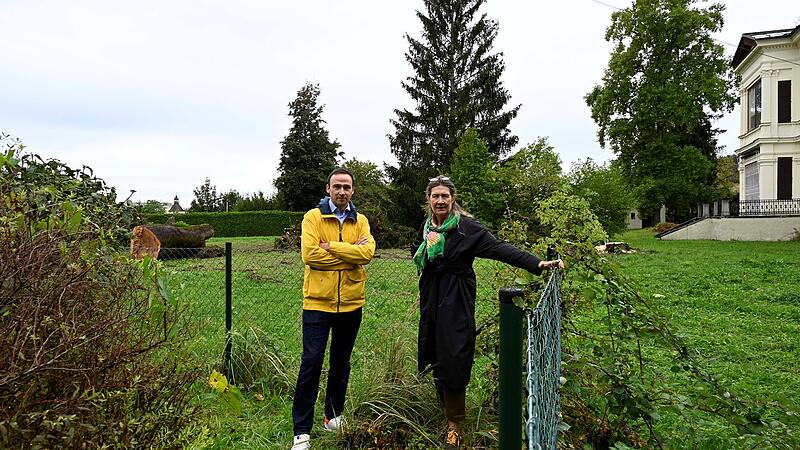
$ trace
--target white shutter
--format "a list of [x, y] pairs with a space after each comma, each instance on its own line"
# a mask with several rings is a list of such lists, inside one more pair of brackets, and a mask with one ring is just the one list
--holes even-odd
[[745, 165], [745, 200], [759, 200], [759, 166], [758, 161]]

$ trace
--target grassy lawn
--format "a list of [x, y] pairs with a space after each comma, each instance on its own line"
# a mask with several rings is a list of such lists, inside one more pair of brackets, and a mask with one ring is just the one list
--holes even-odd
[[[637, 249], [637, 253], [615, 256], [626, 275], [635, 280], [643, 297], [649, 300], [683, 337], [689, 348], [698, 351], [710, 372], [733, 394], [763, 407], [762, 414], [769, 422], [771, 407], [777, 402], [793, 411], [800, 411], [800, 308], [800, 242], [658, 241], [648, 229], [626, 232], [621, 238]], [[706, 430], [707, 436], [697, 438], [703, 448], [724, 448], [721, 438], [732, 432], [730, 427], [712, 426]], [[661, 358], [655, 351], [649, 356], [658, 371], [669, 373], [668, 367], [658, 368]], [[683, 424], [666, 419], [661, 426], [673, 432]]]
[[648, 230], [628, 232], [622, 238], [642, 251], [618, 257], [626, 274], [637, 281], [643, 295], [658, 305], [662, 313], [669, 315], [674, 326], [685, 335], [686, 341], [709, 357], [708, 364], [734, 390], [745, 396], [762, 401], [780, 401], [795, 410], [800, 410], [800, 283], [800, 242], [661, 241], [654, 239]]
[[[298, 252], [272, 250], [275, 237], [215, 238], [209, 242], [216, 246], [232, 241], [232, 310], [234, 362], [244, 367], [256, 365], [262, 368], [244, 377], [255, 386], [245, 392], [246, 399], [242, 416], [237, 418], [210, 395], [201, 394], [201, 405], [210, 411], [208, 422], [213, 438], [207, 442], [207, 448], [285, 448], [292, 437], [291, 401], [302, 348], [301, 324], [303, 268]], [[417, 274], [406, 250], [381, 250], [368, 267], [367, 296], [363, 319], [353, 356], [348, 408], [368, 402], [389, 367], [399, 363], [407, 375], [416, 373], [417, 293]], [[187, 348], [188, 355], [206, 365], [209, 373], [214, 369], [220, 370], [224, 345], [224, 272], [224, 258], [167, 261], [168, 267], [174, 271], [171, 282], [181, 303], [191, 305], [185, 330], [193, 336]], [[475, 265], [479, 278], [478, 323], [492, 311], [499, 285], [494, 281], [497, 263], [482, 261]], [[321, 434], [314, 436], [314, 449], [337, 448], [337, 439]], [[480, 420], [480, 405], [484, 400], [479, 389], [470, 395], [473, 421]], [[279, 375], [263, 368], [266, 359], [275, 354], [282, 363]], [[321, 423], [325, 373], [315, 413]], [[435, 401], [431, 396], [432, 415], [437, 416]], [[199, 382], [199, 393], [210, 391]], [[475, 374], [479, 373], [482, 361], [477, 362]], [[476, 378], [474, 386], [481, 385]]]
[[[657, 241], [648, 230], [628, 232], [621, 237], [640, 251], [633, 254], [616, 256], [626, 275], [636, 280], [644, 297], [649, 299], [685, 338], [690, 347], [705, 355], [709, 370], [736, 395], [763, 404], [776, 401], [795, 411], [800, 409], [800, 351], [796, 340], [800, 333], [800, 242], [769, 243], [694, 241]], [[287, 448], [292, 436], [291, 401], [301, 348], [302, 264], [296, 252], [270, 252], [274, 238], [213, 238], [213, 245], [233, 241], [233, 308], [234, 352], [242, 366], [260, 367], [244, 377], [254, 386], [246, 391], [242, 416], [235, 416], [210, 394], [204, 383], [198, 383], [199, 403], [207, 412], [208, 437], [204, 442], [204, 448]], [[407, 374], [415, 372], [417, 313], [416, 306], [416, 273], [405, 251], [382, 250], [368, 268], [367, 300], [362, 326], [354, 352], [348, 407], [359, 412], [375, 396], [381, 381], [397, 365]], [[169, 261], [168, 266], [176, 271], [171, 280], [181, 301], [192, 306], [186, 330], [193, 335], [186, 353], [212, 368], [220, 369], [224, 337], [224, 258], [203, 260]], [[468, 394], [468, 418], [466, 429], [481, 435], [492, 429], [492, 419], [483, 410], [483, 361], [478, 360]], [[475, 266], [478, 273], [478, 324], [492, 312], [500, 282], [494, 279], [495, 263], [481, 262]], [[314, 449], [338, 448], [335, 436], [325, 436], [315, 424]], [[661, 426], [673, 431], [680, 425], [666, 417]], [[429, 414], [439, 420], [436, 404], [431, 401]], [[323, 390], [315, 413], [321, 421]], [[710, 434], [732, 432], [723, 428], [706, 430]], [[661, 359], [656, 352], [649, 358], [657, 367]], [[699, 439], [716, 448], [714, 437]], [[269, 363], [268, 356], [277, 355], [281, 364]], [[431, 444], [419, 441], [417, 448], [430, 448]]]

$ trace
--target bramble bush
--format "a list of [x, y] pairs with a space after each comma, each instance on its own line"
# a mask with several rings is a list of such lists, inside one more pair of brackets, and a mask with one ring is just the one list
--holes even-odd
[[[697, 448], [758, 448], [795, 448], [799, 441], [790, 435], [791, 414], [778, 405], [767, 406], [743, 400], [716, 379], [705, 367], [706, 356], [687, 344], [664, 316], [638, 293], [636, 286], [621, 273], [618, 264], [593, 249], [594, 243], [602, 237], [598, 231], [602, 229], [585, 201], [558, 194], [540, 203], [537, 213], [541, 222], [550, 227], [550, 235], [533, 245], [527, 242], [526, 225], [512, 220], [506, 223], [501, 235], [512, 242], [542, 256], [548, 246], [554, 245], [567, 266], [563, 287], [562, 318], [562, 374], [567, 382], [561, 387], [562, 447], [577, 449], [589, 442], [596, 448], [675, 448], [689, 446]], [[493, 360], [486, 377], [496, 377], [498, 332], [496, 312], [482, 327], [477, 351]], [[540, 291], [544, 278], [520, 272], [516, 281], [528, 284], [532, 293]], [[731, 429], [735, 437], [709, 436], [705, 430], [719, 427], [720, 422]], [[679, 429], [659, 429], [659, 422], [668, 416], [683, 424]], [[670, 368], [669, 376], [658, 371], [665, 364]], [[535, 307], [536, 298], [527, 298], [527, 307]]]
[[180, 448], [190, 444], [199, 433], [186, 432], [193, 424], [194, 413], [186, 387], [200, 375], [183, 361], [164, 362], [155, 358], [157, 350], [168, 350], [174, 339], [173, 327], [181, 311], [167, 289], [165, 275], [156, 261], [131, 262], [118, 245], [123, 242], [135, 217], [124, 205], [116, 203], [116, 194], [86, 168], [76, 171], [58, 162], [33, 155], [17, 156], [22, 144], [3, 135], [0, 140], [5, 146], [0, 159], [0, 323], [0, 447], [5, 448]]

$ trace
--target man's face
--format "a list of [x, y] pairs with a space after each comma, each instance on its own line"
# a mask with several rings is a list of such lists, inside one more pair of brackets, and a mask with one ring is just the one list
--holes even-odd
[[340, 174], [335, 174], [331, 177], [330, 181], [326, 186], [326, 190], [333, 202], [340, 211], [344, 211], [353, 195], [354, 189], [351, 177], [347, 174], [342, 173]]

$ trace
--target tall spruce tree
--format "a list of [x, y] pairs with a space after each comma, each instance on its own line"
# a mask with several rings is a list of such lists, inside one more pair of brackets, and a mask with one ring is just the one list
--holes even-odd
[[713, 121], [733, 107], [733, 74], [722, 47], [710, 36], [722, 28], [724, 6], [715, 2], [705, 7], [697, 7], [698, 0], [634, 0], [631, 7], [612, 13], [612, 22], [606, 32], [606, 39], [615, 44], [601, 85], [595, 86], [585, 99], [599, 128], [598, 137], [602, 146], [608, 144], [617, 155], [624, 174], [634, 191], [641, 209], [647, 211], [665, 204], [672, 220], [688, 216], [690, 207], [710, 195], [717, 152], [716, 136], [721, 132], [712, 126]]
[[293, 211], [302, 211], [312, 208], [324, 194], [324, 187], [329, 173], [336, 166], [337, 158], [341, 156], [338, 150], [341, 145], [336, 141], [330, 141], [328, 132], [323, 126], [324, 121], [321, 116], [324, 106], [316, 104], [321, 90], [316, 84], [308, 83], [298, 91], [296, 99], [289, 104], [289, 115], [293, 117], [293, 125], [288, 134], [281, 143], [282, 152], [278, 170], [280, 174], [274, 183], [283, 209]]
[[476, 128], [479, 137], [487, 144], [490, 156], [498, 157], [509, 151], [518, 141], [508, 128], [510, 122], [517, 114], [519, 106], [504, 110], [511, 97], [500, 81], [504, 69], [503, 53], [493, 51], [493, 44], [498, 31], [498, 23], [478, 11], [486, 0], [424, 0], [424, 12], [418, 10], [417, 15], [422, 25], [422, 37], [417, 39], [405, 34], [410, 47], [405, 57], [415, 73], [401, 84], [416, 104], [416, 111], [395, 109], [396, 119], [390, 120], [396, 131], [389, 138], [392, 151], [398, 160], [398, 166], [386, 169], [398, 191], [398, 221], [413, 226], [421, 219], [421, 195], [428, 177], [449, 171], [454, 152], [467, 128]]

